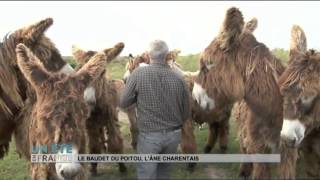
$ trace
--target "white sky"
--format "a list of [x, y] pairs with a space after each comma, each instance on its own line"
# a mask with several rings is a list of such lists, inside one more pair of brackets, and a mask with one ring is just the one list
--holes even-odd
[[76, 44], [85, 49], [97, 50], [112, 46], [114, 44], [121, 41], [126, 45], [122, 55], [141, 53], [146, 49], [150, 41], [156, 39], [162, 39], [166, 41], [171, 49], [178, 48], [182, 50], [182, 54], [186, 54], [197, 53], [203, 50], [211, 41], [216, 36], [224, 17], [226, 9], [232, 6], [240, 8], [246, 20], [257, 17], [259, 22], [255, 35], [259, 41], [264, 43], [271, 49], [276, 47], [288, 49], [290, 37], [290, 31], [293, 24], [297, 24], [303, 27], [306, 33], [308, 40], [308, 47], [320, 49], [320, 21], [318, 17], [320, 9], [320, 2], [291, 2], [287, 1], [283, 2], [268, 2], [264, 1], [256, 2], [251, 1], [231, 2], [196, 2], [198, 1], [176, 2], [162, 1], [148, 2], [142, 1], [127, 2], [123, 1], [119, 2], [91, 2], [87, 1], [71, 2], [29, 2], [11, 2], [0, 2], [1, 9], [0, 14], [1, 19], [0, 24], [0, 37], [11, 31], [47, 17], [52, 17], [54, 20], [54, 25], [47, 31], [47, 36], [51, 38], [63, 55], [71, 55], [71, 45]]

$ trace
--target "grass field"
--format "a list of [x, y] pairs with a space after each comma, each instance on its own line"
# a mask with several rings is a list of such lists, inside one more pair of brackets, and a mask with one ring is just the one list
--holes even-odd
[[[230, 164], [198, 164], [195, 171], [191, 174], [186, 171], [185, 164], [174, 164], [172, 175], [173, 179], [219, 179], [229, 177], [227, 178], [237, 179], [239, 164], [235, 163]], [[0, 161], [0, 180], [7, 180], [15, 179], [19, 180], [28, 179], [27, 164], [25, 160], [19, 158], [15, 151], [15, 147], [14, 143], [11, 143], [10, 152], [4, 159]], [[136, 177], [134, 164], [127, 164], [128, 170], [127, 174], [123, 175], [118, 172], [118, 166], [115, 164], [99, 164], [99, 170], [100, 175], [96, 177], [89, 177], [93, 180], [112, 179], [131, 179]], [[198, 55], [181, 56], [176, 61], [181, 64], [184, 70], [193, 71], [198, 70]], [[121, 79], [125, 69], [125, 61], [120, 61], [114, 60], [107, 68], [108, 71], [114, 79]], [[228, 149], [228, 153], [239, 153], [239, 145], [236, 136], [236, 131], [233, 119], [232, 117], [230, 121], [231, 125]], [[195, 125], [194, 131], [197, 141], [198, 153], [201, 153], [206, 141], [208, 131], [208, 127], [205, 125], [201, 130]], [[131, 139], [128, 126], [128, 122], [125, 118], [121, 120], [121, 131], [125, 141], [125, 153], [134, 153], [130, 145], [130, 139]], [[288, 55], [287, 51], [281, 49], [277, 49], [273, 52], [284, 62], [286, 62]], [[303, 165], [299, 163], [298, 172], [299, 177], [303, 177]], [[217, 149], [214, 149], [212, 153], [218, 153]]]

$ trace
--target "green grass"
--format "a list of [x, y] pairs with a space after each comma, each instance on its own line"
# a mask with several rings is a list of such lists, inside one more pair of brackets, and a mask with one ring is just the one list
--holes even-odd
[[199, 69], [199, 65], [198, 61], [199, 57], [199, 54], [194, 55], [182, 56], [181, 56], [177, 58], [177, 63], [181, 65], [185, 71], [197, 71]]
[[[172, 179], [206, 179], [211, 178], [207, 171], [214, 169], [215, 172], [220, 172], [229, 177], [236, 179], [238, 174], [239, 167], [239, 163], [223, 163], [219, 164], [209, 163], [201, 163], [197, 164], [195, 171], [193, 173], [189, 173], [186, 169], [186, 164], [182, 163], [173, 164], [172, 175]], [[30, 179], [28, 176], [27, 165], [26, 161], [24, 159], [20, 159], [16, 153], [14, 143], [11, 143], [11, 147], [8, 156], [6, 156], [4, 160], [0, 161], [0, 179], [9, 179], [7, 180], [15, 179], [19, 180]], [[95, 177], [89, 177], [90, 180], [101, 180], [110, 179], [114, 180], [127, 179], [131, 179], [136, 177], [135, 169], [135, 165], [131, 163], [127, 163], [128, 172], [125, 174], [121, 174], [118, 170], [118, 165], [114, 163], [111, 164], [107, 163], [100, 163], [98, 167], [98, 171], [99, 175]], [[194, 132], [196, 136], [197, 144], [197, 153], [202, 153], [204, 147], [206, 142], [208, 131], [208, 126], [204, 125], [203, 129], [200, 129], [195, 125]], [[239, 153], [239, 146], [238, 142], [236, 138], [236, 133], [234, 121], [231, 119], [230, 121], [231, 125], [229, 137], [228, 153]], [[125, 141], [125, 153], [134, 153], [134, 152], [130, 145], [131, 136], [129, 130], [128, 123], [121, 123], [121, 129], [122, 135]], [[302, 169], [298, 167], [298, 174], [301, 178]], [[218, 153], [217, 147], [215, 147], [211, 153]]]
[[122, 79], [125, 72], [125, 68], [126, 64], [127, 61], [121, 60], [122, 61], [118, 60], [115, 60], [113, 61], [109, 64], [107, 66], [107, 72], [111, 75], [113, 79]]
[[287, 64], [289, 57], [289, 53], [288, 51], [281, 48], [276, 48], [272, 50], [272, 53], [278, 58], [279, 58], [284, 65], [288, 65]]
[[18, 154], [15, 151], [15, 144], [13, 143], [11, 143], [10, 148], [10, 150], [8, 154], [4, 159], [0, 161], [0, 179], [7, 180], [17, 179], [18, 180], [30, 179], [28, 175], [28, 167], [26, 162], [24, 159], [20, 159]]
[[[8, 155], [0, 162], [0, 179], [7, 179], [9, 180], [14, 179], [21, 180], [25, 179], [29, 179], [28, 175], [27, 164], [26, 160], [20, 159], [15, 150], [15, 146], [12, 142]], [[95, 177], [88, 178], [93, 180], [116, 179], [131, 179], [136, 177], [135, 168], [134, 164], [130, 163], [127, 164], [128, 172], [125, 174], [121, 174], [118, 170], [118, 165], [114, 163], [110, 164], [104, 163], [100, 163], [98, 167], [99, 176]], [[183, 163], [179, 164], [173, 164], [172, 175], [172, 179], [186, 179], [209, 178], [207, 174], [204, 170], [204, 168], [208, 167], [208, 164], [198, 164], [195, 171], [191, 175], [186, 169], [186, 164]], [[202, 150], [205, 144], [208, 131], [208, 127], [204, 125], [204, 128], [200, 130], [199, 128], [195, 127], [195, 132], [197, 141], [198, 149], [198, 153], [202, 153]], [[121, 123], [121, 129], [122, 135], [127, 144], [130, 144], [131, 136], [129, 130], [128, 124]], [[236, 152], [237, 143], [231, 143], [230, 147], [230, 151]], [[127, 148], [125, 148], [125, 153], [134, 153], [133, 149], [127, 145]], [[231, 142], [234, 138], [234, 133], [229, 137]], [[225, 165], [221, 167], [215, 167], [223, 169], [230, 165]], [[233, 166], [233, 169], [237, 170], [237, 166]]]

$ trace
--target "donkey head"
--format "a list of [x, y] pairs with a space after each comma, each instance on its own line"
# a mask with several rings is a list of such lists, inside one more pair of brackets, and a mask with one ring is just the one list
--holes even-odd
[[[129, 56], [129, 60], [127, 64], [126, 65], [126, 71], [123, 77], [124, 82], [126, 82], [129, 77], [134, 70], [139, 67], [148, 66], [150, 63], [150, 58], [147, 52], [144, 52], [144, 53], [135, 57], [133, 57], [131, 53]], [[176, 60], [176, 59], [181, 51], [177, 49], [173, 49], [175, 50], [170, 51], [166, 57], [166, 62], [170, 67], [175, 72], [179, 75], [183, 76], [183, 70], [182, 70], [180, 65], [175, 62]]]
[[123, 77], [124, 82], [126, 82], [130, 76], [131, 74], [136, 68], [146, 66], [150, 64], [150, 59], [147, 52], [144, 53], [135, 57], [133, 57], [131, 53], [129, 56], [129, 60], [126, 65], [126, 71]]
[[[9, 36], [8, 41], [12, 41], [12, 48], [16, 47], [17, 44], [22, 43], [26, 45], [41, 61], [46, 69], [51, 72], [63, 71], [65, 73], [70, 73], [70, 67], [62, 58], [59, 51], [55, 46], [53, 42], [48, 38], [45, 35], [46, 30], [53, 24], [53, 18], [47, 18], [27, 27], [19, 29]], [[14, 49], [13, 49], [12, 53], [13, 53], [11, 57], [15, 58]]]
[[[105, 68], [106, 56], [104, 53], [99, 53], [90, 59], [79, 71], [68, 76], [62, 73], [52, 73], [47, 70], [42, 62], [32, 51], [23, 44], [18, 44], [16, 48], [17, 60], [18, 65], [23, 75], [36, 91], [37, 99], [36, 103], [33, 108], [32, 117], [33, 121], [29, 131], [29, 141], [32, 146], [59, 144], [73, 144], [72, 154], [85, 153], [85, 135], [86, 131], [85, 126], [85, 121], [88, 117], [89, 113], [88, 106], [83, 97], [83, 93], [87, 86], [99, 76]], [[56, 177], [62, 179], [69, 179], [75, 177], [82, 172], [83, 166], [79, 163], [74, 162], [70, 163], [56, 163], [55, 167], [51, 164], [32, 164], [32, 179], [46, 179], [49, 177]]]
[[[77, 70], [81, 68], [84, 64], [88, 62], [89, 59], [98, 53], [97, 51], [90, 51], [92, 50], [86, 51], [76, 46], [73, 46], [72, 49], [72, 53], [74, 57], [78, 64], [76, 68]], [[107, 56], [107, 63], [111, 62], [114, 58], [120, 54], [124, 47], [124, 42], [123, 44], [122, 42], [117, 44], [112, 48], [108, 48], [103, 50], [103, 51]], [[87, 101], [90, 106], [91, 111], [95, 105], [96, 90], [92, 87], [90, 87], [85, 90], [84, 95], [85, 99], [94, 99], [94, 101]], [[103, 75], [104, 75], [104, 73], [100, 74]]]
[[319, 120], [320, 100], [319, 102], [320, 88], [319, 80], [320, 74], [320, 53], [313, 50], [307, 51], [306, 37], [303, 31], [300, 27], [295, 25], [292, 29], [289, 63], [287, 68], [279, 80], [279, 84], [281, 92], [284, 98], [284, 119], [281, 134], [282, 138], [289, 142], [289, 145], [295, 146], [299, 145], [304, 138], [306, 134], [316, 127], [320, 125]]
[[[78, 67], [82, 67], [84, 64], [88, 62], [88, 60], [96, 54], [99, 52], [95, 51], [91, 51], [93, 50], [86, 51], [74, 45], [73, 47], [72, 45], [72, 53], [74, 57], [78, 64]], [[117, 43], [114, 47], [105, 49], [103, 51], [107, 56], [107, 63], [108, 63], [115, 58], [120, 54], [124, 47], [124, 43], [120, 42], [121, 43]]]
[[[50, 39], [45, 36], [45, 32], [53, 23], [53, 18], [48, 18], [38, 22], [34, 24], [17, 30], [10, 34], [9, 36], [5, 37], [3, 42], [1, 45], [0, 58], [0, 62], [4, 62], [8, 63], [8, 68], [3, 72], [10, 71], [7, 69], [12, 69], [10, 74], [14, 74], [14, 78], [10, 78], [11, 82], [9, 87], [11, 87], [13, 92], [19, 91], [19, 96], [17, 93], [13, 94], [17, 97], [21, 97], [22, 100], [26, 99], [27, 95], [28, 83], [20, 71], [17, 65], [17, 61], [15, 49], [19, 43], [23, 43], [34, 52], [35, 55], [40, 58], [41, 61], [46, 69], [51, 72], [56, 72], [60, 71], [69, 74], [75, 71], [64, 61], [58, 50], [55, 46]], [[9, 95], [12, 93], [4, 88], [5, 92]], [[1, 81], [0, 82], [1, 86], [5, 87]], [[15, 97], [11, 99], [15, 102]]]
[[239, 38], [244, 28], [244, 21], [241, 12], [236, 8], [231, 8], [227, 10], [225, 19], [221, 29], [221, 31], [217, 38], [213, 40], [200, 56], [200, 71], [198, 76], [195, 81], [192, 95], [193, 97], [203, 109], [211, 110], [215, 108], [219, 108], [232, 103], [244, 96], [244, 85], [241, 73], [237, 64], [236, 63], [237, 49], [239, 45]]

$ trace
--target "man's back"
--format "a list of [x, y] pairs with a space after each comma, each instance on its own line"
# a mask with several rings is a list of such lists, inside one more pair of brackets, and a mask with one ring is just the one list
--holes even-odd
[[182, 78], [172, 71], [167, 64], [158, 63], [154, 63], [149, 66], [137, 68], [131, 76], [128, 82], [129, 87], [131, 82], [137, 94], [136, 103], [137, 101], [138, 119], [138, 126], [140, 131], [149, 132], [162, 130], [170, 128], [181, 127], [184, 120], [190, 115], [189, 104], [188, 90]]
[[[183, 123], [190, 115], [190, 105], [188, 88], [182, 79], [170, 69], [165, 60], [168, 54], [168, 47], [164, 41], [160, 40], [155, 40], [149, 44], [148, 56], [150, 57], [151, 66], [141, 67], [137, 69], [130, 75], [120, 100], [120, 107], [125, 108], [135, 103], [137, 104], [138, 116], [137, 122], [139, 131], [137, 147], [137, 153], [144, 154], [157, 154], [161, 153], [166, 154], [172, 154], [176, 153], [178, 145], [181, 141], [181, 128]], [[166, 163], [137, 163], [137, 175], [138, 179], [169, 179], [170, 175], [170, 164]]]

